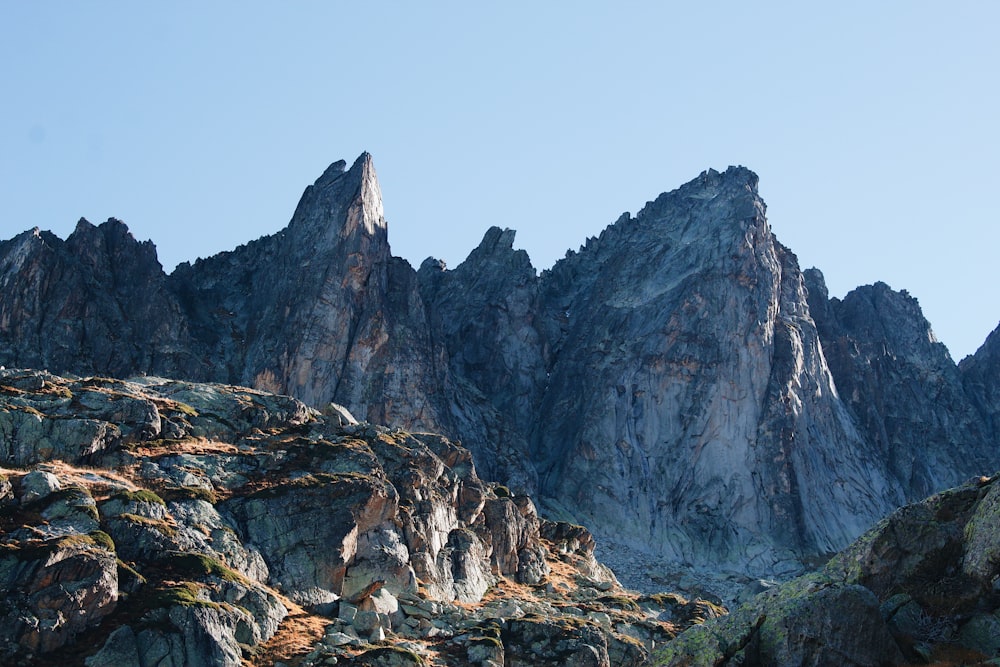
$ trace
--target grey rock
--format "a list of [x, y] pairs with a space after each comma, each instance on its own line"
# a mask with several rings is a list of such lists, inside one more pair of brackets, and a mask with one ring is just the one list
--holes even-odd
[[1000, 617], [995, 614], [979, 614], [974, 616], [964, 624], [955, 639], [957, 644], [981, 653], [990, 658], [1000, 658]]
[[815, 575], [807, 575], [761, 595], [732, 614], [685, 632], [654, 657], [655, 665], [690, 665], [762, 664], [791, 667], [799, 665], [838, 665], [865, 666], [903, 663], [903, 656], [879, 613], [878, 601], [871, 591], [859, 585], [836, 583]]
[[853, 290], [843, 299], [827, 299], [822, 273], [814, 269], [806, 272], [810, 308], [823, 344], [823, 349], [840, 395], [865, 438], [874, 448], [870, 456], [884, 463], [891, 478], [899, 484], [907, 502], [914, 502], [936, 492], [959, 484], [971, 476], [992, 473], [997, 464], [991, 434], [963, 382], [962, 374], [943, 344], [937, 341], [915, 298], [904, 290], [897, 292], [880, 282]]
[[976, 353], [965, 358], [959, 364], [963, 387], [984, 422], [984, 428], [994, 441], [1000, 436], [1000, 325], [988, 337]]
[[44, 499], [62, 488], [62, 484], [54, 474], [40, 470], [34, 470], [25, 475], [21, 481], [21, 500], [22, 504], [27, 504]]
[[[543, 521], [530, 498], [481, 481], [469, 451], [439, 435], [410, 433], [369, 424], [344, 425], [291, 399], [244, 388], [144, 377], [128, 381], [70, 378], [21, 372], [17, 392], [0, 392], [0, 411], [28, 404], [46, 421], [66, 420], [75, 408], [49, 396], [93, 392], [119, 395], [117, 407], [95, 398], [83, 410], [124, 434], [137, 413], [127, 406], [155, 406], [160, 421], [183, 424], [180, 438], [121, 439], [117, 445], [76, 460], [35, 464], [27, 471], [6, 472], [12, 498], [41, 480], [46, 493], [27, 503], [8, 503], [3, 509], [5, 526], [20, 526], [3, 534], [0, 555], [4, 660], [30, 663], [37, 654], [54, 662], [83, 646], [92, 646], [91, 664], [236, 664], [273, 650], [265, 644], [283, 629], [326, 623], [326, 634], [301, 650], [303, 663], [411, 664], [417, 648], [399, 643], [400, 636], [431, 642], [445, 654], [462, 655], [478, 637], [493, 648], [479, 656], [483, 665], [505, 659], [499, 618], [553, 618], [548, 658], [521, 647], [540, 665], [611, 659], [626, 666], [645, 654], [629, 633], [660, 642], [663, 632], [631, 628], [639, 613], [618, 598], [615, 577], [593, 558], [594, 537], [582, 527]], [[400, 651], [371, 650], [366, 641], [392, 641]], [[583, 635], [573, 630], [581, 622], [591, 627]], [[576, 616], [561, 609], [575, 603]]]
[[988, 640], [996, 626], [996, 598], [993, 594], [993, 566], [983, 568], [983, 537], [987, 526], [996, 524], [995, 501], [997, 478], [983, 478], [940, 493], [892, 513], [833, 558], [822, 570], [766, 590], [731, 613], [688, 630], [654, 655], [654, 664], [671, 665], [803, 664], [856, 665], [899, 664], [930, 660], [941, 648], [958, 643], [989, 656], [996, 650]]
[[345, 406], [334, 403], [329, 403], [323, 410], [324, 415], [331, 418], [334, 423], [340, 426], [355, 425], [359, 423]]
[[467, 654], [468, 664], [481, 667], [503, 667], [504, 663], [504, 648], [502, 643], [497, 639], [490, 637], [485, 637], [472, 640], [467, 649]]
[[963, 572], [982, 582], [984, 588], [995, 587], [1000, 577], [1000, 532], [995, 529], [1000, 523], [1000, 485], [992, 483], [987, 494], [977, 504], [974, 511], [964, 528], [963, 535], [965, 541], [964, 556], [962, 563]]
[[99, 624], [101, 620], [113, 612], [118, 602], [118, 575], [115, 555], [87, 537], [71, 536], [47, 540], [41, 543], [5, 544], [0, 554], [0, 622], [0, 654], [8, 660], [17, 653], [47, 654], [57, 650], [76, 640], [78, 635]]
[[135, 634], [130, 626], [124, 625], [119, 627], [111, 633], [99, 651], [84, 660], [86, 667], [141, 667], [140, 657]]

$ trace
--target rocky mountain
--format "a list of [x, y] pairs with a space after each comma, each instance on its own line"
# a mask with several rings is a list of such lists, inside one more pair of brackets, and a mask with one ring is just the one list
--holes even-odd
[[130, 381], [0, 369], [0, 663], [8, 665], [130, 667], [151, 665], [312, 667], [321, 665], [536, 667], [675, 665], [773, 665], [992, 664], [1000, 655], [1000, 478], [981, 478], [903, 508], [881, 521], [821, 569], [786, 583], [758, 582], [731, 614], [717, 604], [672, 593], [643, 594], [626, 590], [594, 556], [595, 540], [583, 526], [541, 519], [531, 498], [479, 478], [470, 451], [440, 436], [357, 423], [344, 408], [331, 404], [322, 414], [295, 399], [246, 388], [145, 377]]
[[95, 227], [83, 221], [66, 241], [34, 229], [0, 245], [0, 364], [66, 373], [126, 377], [144, 374], [247, 386], [290, 395], [317, 409], [335, 401], [370, 423], [444, 434], [468, 447], [482, 476], [537, 499], [544, 515], [583, 523], [636, 564], [633, 582], [703, 569], [744, 578], [790, 576], [810, 561], [834, 553], [901, 504], [998, 468], [996, 353], [991, 343], [957, 367], [935, 339], [915, 300], [882, 284], [858, 289], [843, 299], [829, 299], [819, 271], [800, 272], [795, 255], [773, 237], [753, 172], [740, 167], [711, 171], [620, 219], [541, 275], [524, 252], [513, 249], [514, 232], [493, 228], [464, 262], [452, 270], [430, 258], [417, 271], [390, 253], [373, 160], [365, 153], [353, 165], [337, 162], [306, 190], [288, 226], [279, 232], [164, 275], [151, 244], [136, 242], [118, 220]]

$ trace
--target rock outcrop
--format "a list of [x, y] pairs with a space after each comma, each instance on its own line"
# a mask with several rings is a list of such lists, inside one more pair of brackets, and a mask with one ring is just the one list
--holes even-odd
[[[996, 353], [991, 342], [958, 368], [935, 339], [915, 300], [882, 284], [857, 289], [842, 300], [828, 298], [820, 272], [800, 272], [795, 255], [773, 237], [753, 172], [741, 167], [711, 171], [618, 221], [541, 275], [513, 245], [514, 231], [491, 228], [467, 260], [452, 270], [429, 258], [417, 271], [391, 254], [372, 157], [364, 153], [351, 167], [336, 162], [306, 191], [286, 229], [164, 275], [150, 243], [137, 243], [117, 220], [95, 227], [83, 221], [66, 242], [37, 229], [0, 244], [0, 363], [88, 375], [149, 375], [243, 385], [290, 395], [317, 409], [335, 401], [363, 420], [419, 432], [437, 432], [465, 444], [485, 477], [538, 499], [544, 514], [585, 524], [641, 561], [755, 577], [790, 576], [811, 560], [833, 553], [900, 504], [998, 467]], [[37, 432], [42, 454], [14, 453], [44, 461], [67, 441], [24, 417], [10, 428]], [[151, 425], [137, 412], [137, 424], [86, 439], [94, 453]], [[452, 550], [474, 553], [477, 544], [456, 535]], [[231, 508], [248, 522], [266, 506]], [[422, 565], [427, 573], [456, 565], [434, 560]]]
[[895, 511], [830, 561], [824, 568], [759, 595], [729, 615], [686, 631], [654, 657], [651, 664], [677, 666], [768, 664], [777, 666], [817, 665], [952, 664], [993, 664], [1000, 656], [1000, 600], [996, 595], [1000, 574], [1000, 542], [997, 538], [1000, 504], [1000, 477], [978, 479]]
[[[327, 417], [297, 400], [252, 389], [160, 379], [65, 378], [38, 371], [0, 370], [0, 428], [5, 462], [0, 471], [0, 660], [6, 664], [53, 664], [130, 667], [152, 664], [219, 665], [268, 664], [293, 657], [308, 665], [357, 660], [357, 664], [396, 664], [414, 654], [422, 665], [570, 664], [579, 655], [596, 656], [596, 665], [638, 665], [680, 629], [717, 611], [711, 604], [668, 596], [643, 596], [623, 590], [609, 570], [594, 559], [594, 538], [583, 527], [540, 519], [531, 498], [479, 479], [469, 451], [439, 435], [410, 433], [343, 419], [341, 408]], [[41, 433], [50, 445], [36, 449]]]
[[595, 538], [582, 526], [539, 518], [532, 498], [478, 478], [471, 452], [444, 437], [358, 423], [339, 405], [320, 413], [293, 398], [247, 388], [144, 377], [129, 379], [62, 377], [39, 371], [0, 369], [0, 425], [5, 463], [0, 469], [0, 660], [7, 664], [137, 667], [149, 664], [228, 665], [300, 664], [540, 666], [740, 665], [977, 663], [1000, 658], [1000, 477], [981, 477], [891, 513], [817, 571], [765, 590], [731, 612], [711, 602], [670, 593], [641, 594], [626, 590], [594, 556]]

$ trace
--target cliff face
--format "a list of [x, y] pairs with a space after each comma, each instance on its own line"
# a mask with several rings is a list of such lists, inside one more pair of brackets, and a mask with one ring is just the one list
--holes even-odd
[[983, 420], [983, 428], [994, 443], [1000, 441], [1000, 326], [997, 327], [974, 355], [970, 355], [961, 361], [959, 365], [963, 386]]
[[0, 360], [8, 366], [55, 368], [70, 372], [127, 375], [142, 369], [163, 366], [178, 368], [191, 365], [193, 348], [178, 302], [169, 289], [152, 243], [137, 243], [121, 221], [112, 219], [97, 227], [81, 219], [73, 233], [64, 241], [47, 232], [32, 229], [0, 244]]
[[931, 493], [961, 483], [975, 471], [990, 471], [997, 466], [996, 440], [985, 408], [991, 401], [984, 396], [978, 401], [973, 387], [966, 388], [961, 372], [942, 344], [937, 341], [916, 300], [904, 291], [896, 292], [883, 283], [856, 288], [843, 299], [828, 299], [822, 274], [813, 269], [808, 274], [810, 305], [833, 373], [844, 400], [879, 459], [885, 461], [892, 474], [899, 481], [908, 501], [916, 501]]
[[0, 364], [122, 376], [142, 373], [238, 384], [289, 394], [315, 407], [337, 401], [365, 420], [456, 437], [471, 450], [482, 475], [538, 496], [547, 512], [585, 523], [597, 533], [660, 560], [766, 576], [793, 572], [804, 559], [838, 549], [901, 503], [996, 468], [997, 355], [989, 342], [959, 369], [935, 340], [914, 299], [880, 284], [829, 300], [819, 271], [800, 272], [795, 255], [773, 238], [753, 173], [743, 168], [709, 172], [610, 226], [596, 239], [539, 275], [524, 252], [513, 250], [513, 231], [491, 228], [467, 260], [452, 270], [430, 259], [417, 270], [390, 254], [375, 171], [367, 153], [349, 167], [338, 161], [306, 190], [287, 228], [164, 276], [150, 244], [138, 244], [116, 220], [95, 228], [84, 221], [66, 242], [34, 230], [0, 245]]
[[689, 564], [710, 562], [774, 573], [802, 554], [834, 550], [902, 500], [895, 482], [872, 456], [839, 400], [805, 301], [805, 289], [794, 256], [772, 237], [752, 172], [733, 168], [722, 174], [711, 172], [648, 205], [633, 219], [622, 219], [579, 253], [556, 265], [542, 280], [553, 360], [534, 435], [532, 455], [542, 474], [542, 494], [581, 514], [599, 533], [605, 527], [637, 546], [654, 544], [662, 555]]

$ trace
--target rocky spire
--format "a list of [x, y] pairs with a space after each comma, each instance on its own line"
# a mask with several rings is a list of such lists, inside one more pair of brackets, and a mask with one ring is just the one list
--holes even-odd
[[287, 229], [287, 235], [296, 243], [306, 247], [317, 246], [321, 249], [340, 243], [353, 243], [369, 251], [377, 249], [388, 253], [386, 222], [384, 218], [381, 192], [371, 155], [367, 152], [361, 154], [349, 169], [345, 171], [346, 162], [342, 160], [333, 163], [303, 194]]

